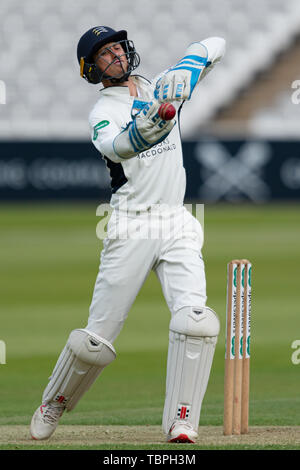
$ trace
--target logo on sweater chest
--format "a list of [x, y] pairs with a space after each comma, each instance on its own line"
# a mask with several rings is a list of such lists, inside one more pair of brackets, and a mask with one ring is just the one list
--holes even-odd
[[176, 149], [176, 144], [171, 142], [170, 142], [169, 138], [166, 138], [165, 140], [145, 151], [137, 155], [137, 158], [141, 160], [143, 159], [154, 158], [162, 154], [172, 151]]

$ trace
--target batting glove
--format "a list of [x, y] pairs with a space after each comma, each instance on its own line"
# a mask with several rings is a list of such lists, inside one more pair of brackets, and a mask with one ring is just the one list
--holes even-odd
[[167, 121], [160, 118], [158, 111], [160, 104], [156, 101], [150, 102], [140, 111], [121, 133], [116, 136], [113, 143], [114, 152], [121, 158], [126, 159], [130, 158], [150, 148], [164, 140], [171, 131], [176, 123], [174, 119]]
[[200, 80], [201, 75], [207, 64], [207, 60], [208, 54], [206, 46], [201, 43], [195, 42], [189, 46], [184, 57], [174, 66], [167, 70], [165, 74], [157, 81], [154, 93], [155, 98], [160, 102], [189, 100], [196, 85]]

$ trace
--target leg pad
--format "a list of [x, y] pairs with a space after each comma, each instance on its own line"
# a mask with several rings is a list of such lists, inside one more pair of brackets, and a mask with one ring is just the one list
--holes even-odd
[[167, 435], [173, 422], [177, 420], [185, 420], [193, 426], [194, 430], [198, 429], [201, 407], [208, 383], [210, 372], [220, 327], [218, 318], [214, 311], [207, 307], [197, 308], [186, 307], [180, 310], [172, 319], [170, 323], [169, 348], [168, 355], [167, 372], [166, 395], [163, 417], [163, 429]]
[[64, 404], [68, 411], [72, 410], [82, 396], [90, 387], [105, 367], [115, 359], [116, 353], [113, 347], [109, 342], [95, 334], [85, 329], [77, 329], [72, 331], [52, 373], [49, 383], [44, 392], [43, 397], [43, 403], [47, 403], [54, 401]]

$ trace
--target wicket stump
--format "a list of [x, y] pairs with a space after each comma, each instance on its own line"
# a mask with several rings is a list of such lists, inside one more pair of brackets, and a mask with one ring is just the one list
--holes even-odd
[[224, 435], [239, 434], [243, 434], [248, 432], [249, 409], [249, 384], [250, 362], [250, 326], [251, 304], [251, 274], [252, 266], [250, 261], [243, 259], [241, 260], [234, 260], [228, 263], [227, 280], [226, 335], [225, 358], [224, 410]]

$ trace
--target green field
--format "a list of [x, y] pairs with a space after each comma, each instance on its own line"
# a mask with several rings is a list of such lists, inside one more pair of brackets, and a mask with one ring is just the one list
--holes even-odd
[[[0, 210], [0, 313], [0, 339], [6, 343], [6, 365], [0, 365], [1, 389], [0, 412], [0, 425], [29, 425], [32, 414], [40, 403], [42, 392], [58, 356], [72, 328], [85, 327], [95, 279], [97, 275], [101, 243], [96, 236], [96, 204], [1, 205]], [[208, 304], [219, 314], [222, 326], [210, 379], [201, 414], [201, 426], [221, 426], [223, 417], [224, 342], [225, 332], [226, 264], [233, 258], [249, 258], [253, 264], [252, 337], [250, 415], [250, 426], [300, 426], [300, 401], [299, 388], [300, 366], [292, 363], [292, 342], [300, 337], [299, 303], [300, 245], [300, 210], [296, 205], [246, 206], [217, 205], [205, 207], [205, 243], [203, 252], [206, 264]], [[123, 330], [115, 343], [118, 357], [105, 371], [72, 413], [65, 414], [60, 422], [64, 425], [160, 426], [163, 408], [169, 315], [156, 275], [151, 274], [137, 297]], [[29, 448], [33, 444], [29, 441], [19, 446], [0, 442], [0, 449], [17, 448]], [[56, 448], [53, 444], [44, 444], [44, 448]]]

